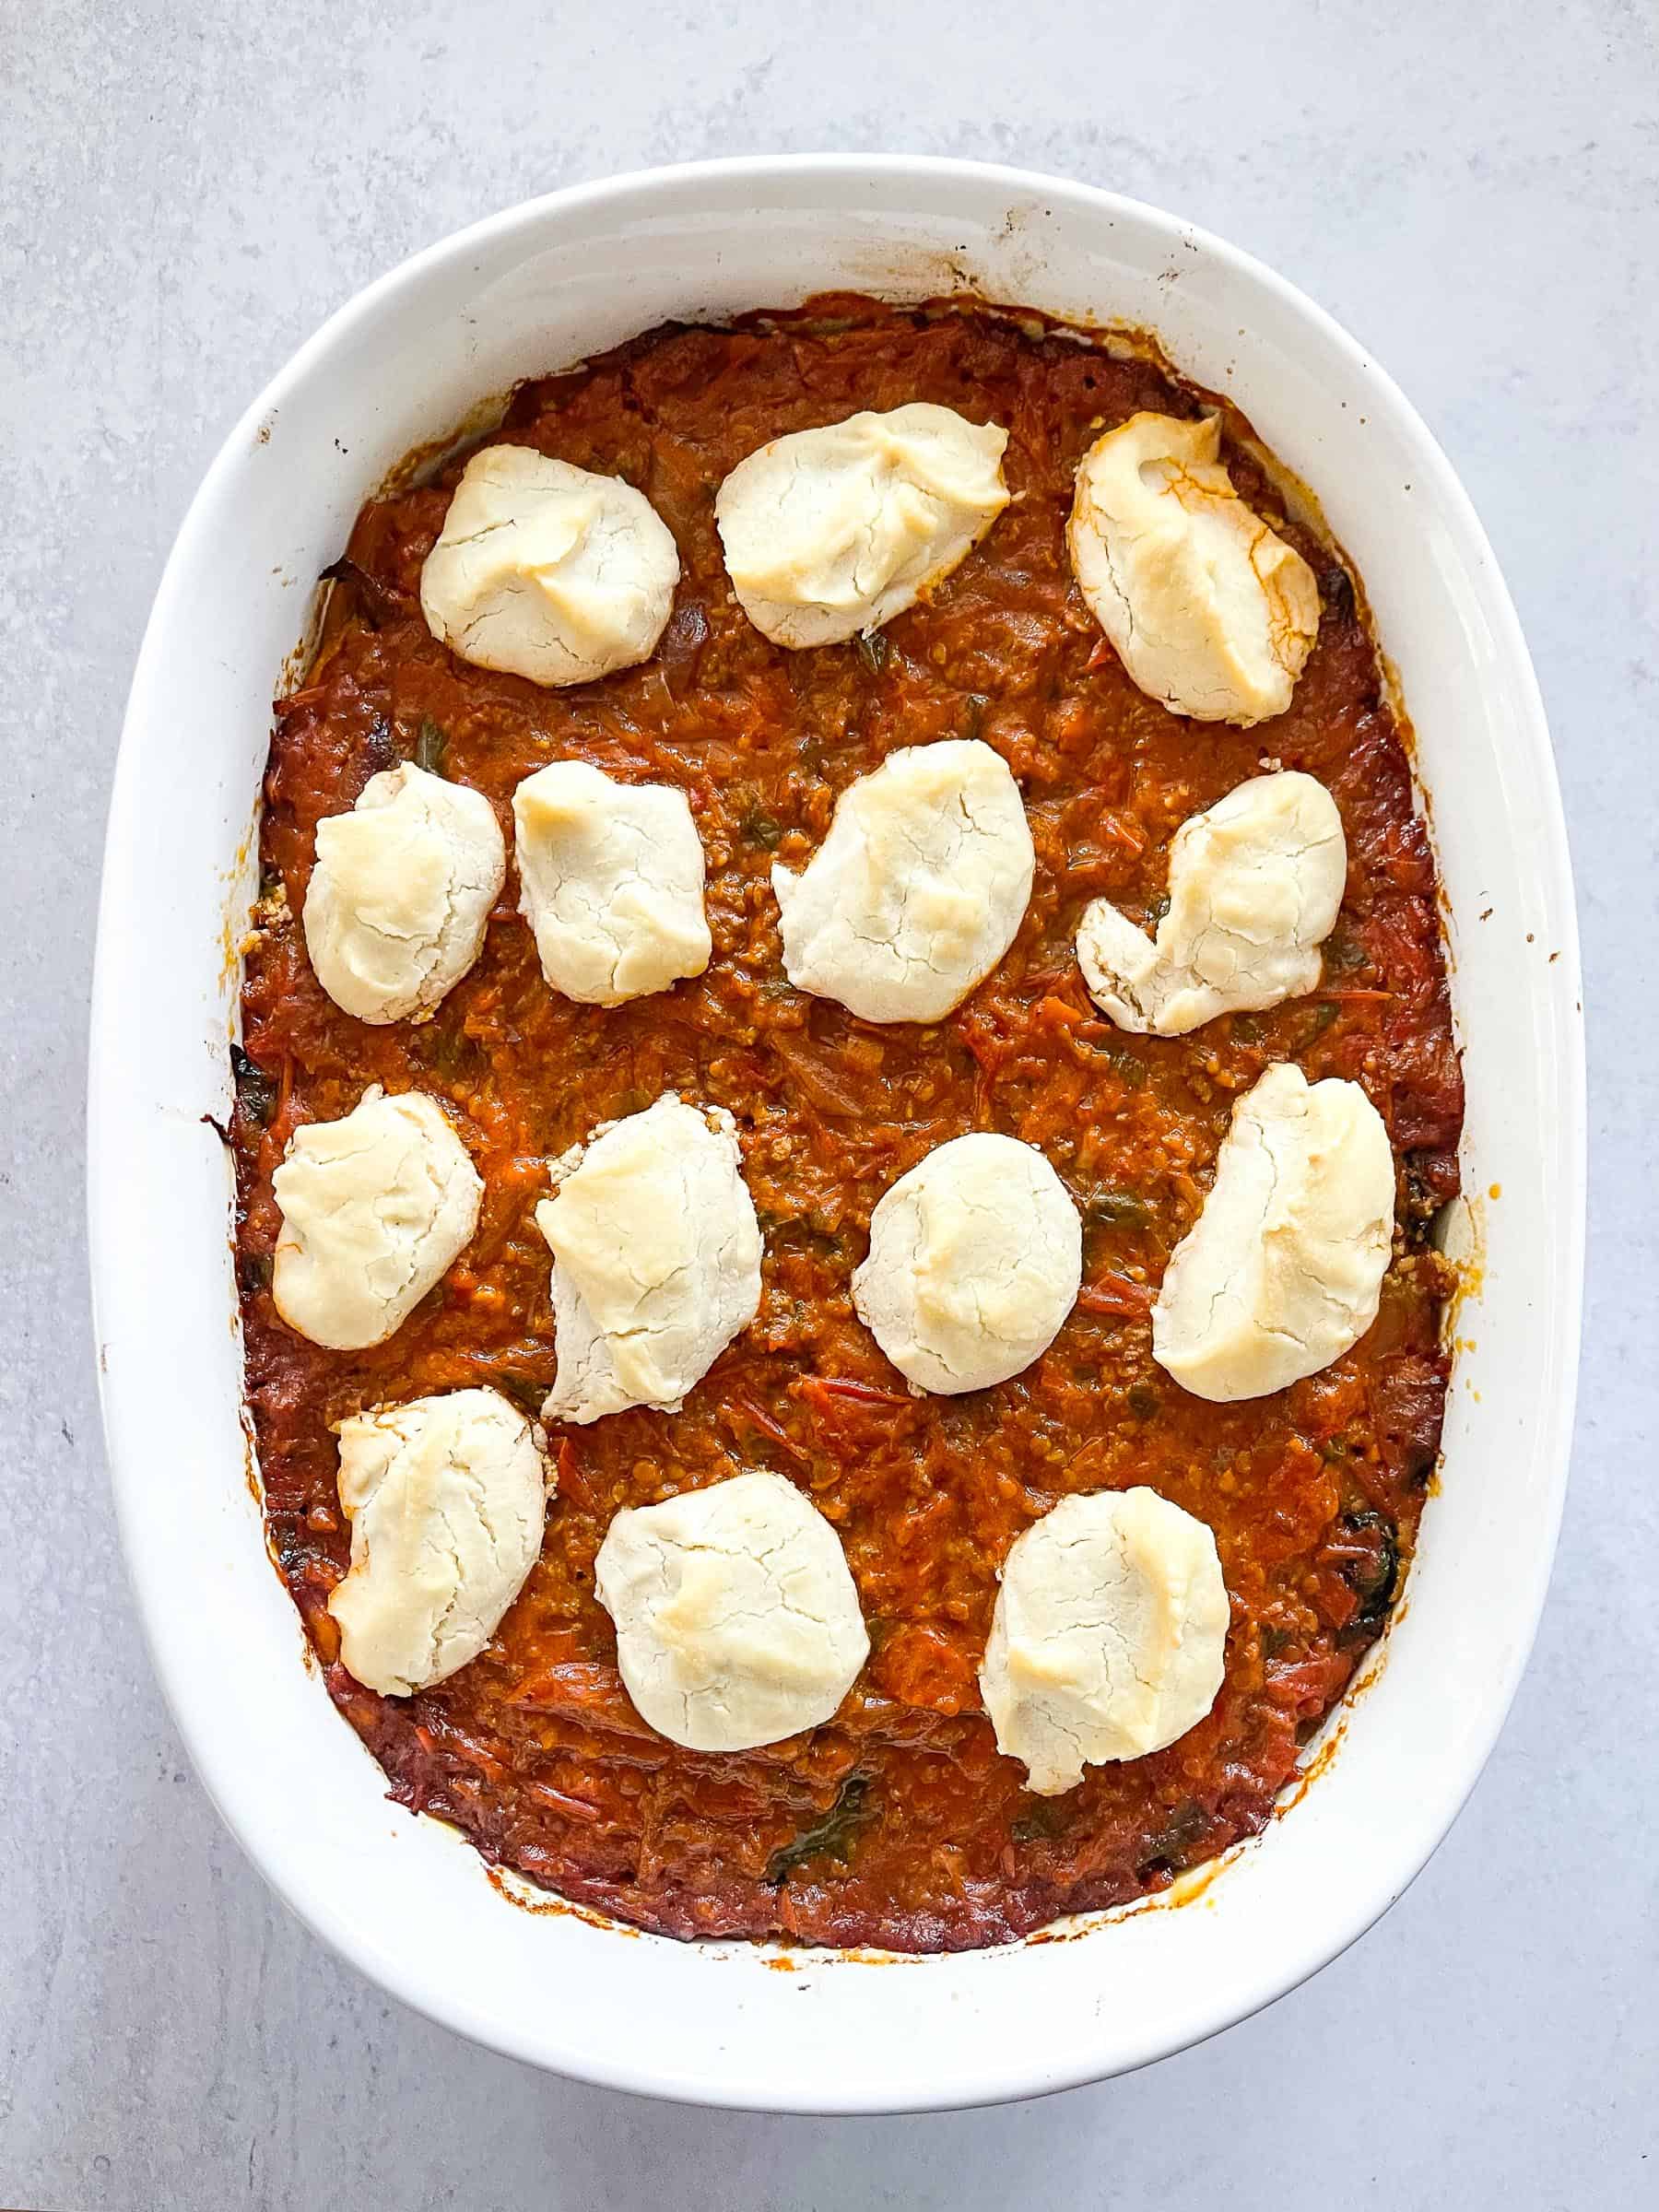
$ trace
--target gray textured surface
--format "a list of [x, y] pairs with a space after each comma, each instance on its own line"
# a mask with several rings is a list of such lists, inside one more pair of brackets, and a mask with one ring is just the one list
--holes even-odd
[[[0, 2203], [65, 2212], [312, 2203], [456, 2207], [1115, 2205], [1631, 2206], [1659, 2201], [1659, 1929], [1655, 1925], [1656, 1203], [1645, 1105], [1659, 1076], [1653, 990], [1659, 489], [1652, 418], [1659, 369], [1659, 36], [1648, 0], [1512, 0], [1509, 6], [1298, 0], [1280, 11], [1173, 0], [1143, 32], [1106, 5], [673, 6], [330, 6], [306, 0], [235, 10], [0, 0], [0, 626], [4, 752], [0, 1177], [0, 1580], [9, 1628], [0, 1657]], [[102, 810], [129, 669], [167, 544], [214, 446], [260, 383], [327, 312], [390, 262], [463, 221], [535, 191], [637, 164], [741, 150], [912, 148], [1014, 159], [1123, 187], [1210, 225], [1277, 264], [1375, 346], [1446, 443], [1486, 520], [1522, 607], [1551, 710], [1581, 881], [1592, 1022], [1592, 1278], [1574, 1484], [1550, 1606], [1515, 1714], [1469, 1811], [1409, 1897], [1353, 1952], [1265, 2017], [1138, 2077], [999, 2114], [839, 2125], [692, 2114], [570, 2087], [477, 2052], [382, 2000], [283, 1916], [217, 1825], [151, 1687], [114, 1549], [93, 1396], [80, 1231], [82, 1042]]]

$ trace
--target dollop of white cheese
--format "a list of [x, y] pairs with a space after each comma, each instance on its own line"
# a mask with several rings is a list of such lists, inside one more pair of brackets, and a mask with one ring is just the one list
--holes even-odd
[[558, 1368], [544, 1416], [582, 1424], [638, 1405], [675, 1411], [732, 1339], [753, 1320], [759, 1303], [761, 1241], [754, 1206], [742, 1177], [734, 1121], [722, 1109], [693, 1107], [666, 1091], [648, 1110], [604, 1126], [553, 1165], [554, 1196], [537, 1206], [535, 1220], [553, 1253], [552, 1289]]
[[855, 1309], [887, 1356], [916, 1389], [956, 1394], [1002, 1382], [1031, 1363], [1051, 1344], [1076, 1301], [1081, 1279], [1081, 1224], [1076, 1206], [1049, 1161], [1032, 1147], [998, 1133], [975, 1133], [941, 1144], [884, 1193], [871, 1218], [869, 1253], [852, 1279]]
[[796, 988], [837, 1000], [865, 1020], [933, 1022], [950, 1011], [993, 970], [1018, 932], [1031, 890], [1035, 852], [1018, 787], [1003, 759], [980, 740], [947, 740], [899, 750], [841, 794], [823, 845], [800, 875], [775, 864], [771, 876], [780, 909], [785, 971]]
[[1124, 1030], [1169, 1036], [1184, 1034], [1222, 1013], [1265, 1009], [1316, 987], [1321, 972], [1320, 947], [1335, 925], [1346, 882], [1347, 851], [1340, 816], [1327, 789], [1310, 775], [1287, 771], [1253, 778], [1181, 826], [1171, 844], [1168, 907], [1153, 939], [1104, 899], [1090, 903], [1079, 924], [1076, 944], [1086, 983], [1094, 1001]]
[[1064, 1499], [1017, 1539], [1005, 1564], [979, 1682], [1001, 1752], [1026, 1764], [1031, 1792], [1056, 1796], [1078, 1785], [1086, 1766], [1136, 1759], [1172, 1744], [1205, 1716], [1222, 1685], [1230, 1606], [1214, 1537], [1206, 1524], [1147, 1487]]
[[468, 662], [554, 688], [586, 683], [643, 662], [654, 652], [671, 611], [680, 564], [673, 535], [644, 495], [618, 477], [593, 473], [524, 447], [495, 443], [476, 453], [464, 470], [419, 582], [422, 611], [432, 635]]
[[1000, 468], [1008, 433], [996, 425], [978, 426], [940, 405], [912, 403], [885, 413], [860, 412], [841, 422], [782, 437], [748, 455], [721, 485], [715, 511], [728, 572], [738, 600], [756, 627], [780, 646], [802, 648], [838, 643], [887, 623], [952, 571], [990, 527], [1010, 497]]
[[669, 1740], [696, 1750], [731, 1752], [771, 1744], [830, 1720], [851, 1687], [869, 1651], [867, 1633], [839, 1538], [827, 1520], [783, 1477], [751, 1472], [646, 1508], [617, 1513], [595, 1560], [595, 1591], [616, 1623], [619, 1671], [641, 1716]]
[[1389, 1139], [1382, 1118], [1359, 1084], [1332, 1077], [1310, 1086], [1296, 1065], [1272, 1065], [1236, 1104], [1200, 1217], [1172, 1253], [1152, 1312], [1153, 1355], [1184, 1389], [1210, 1402], [1226, 1403], [1268, 1394], [1324, 1368], [1357, 1343], [1375, 1319], [1392, 1243], [1395, 1177]]
[[383, 1406], [354, 1416], [339, 1425], [338, 1493], [351, 1524], [351, 1566], [329, 1597], [327, 1608], [340, 1627], [342, 1662], [356, 1679], [382, 1695], [405, 1696], [454, 1674], [488, 1644], [539, 1555], [551, 1478], [530, 1423], [493, 1389], [475, 1388]]
[[390, 1338], [473, 1238], [485, 1188], [465, 1148], [442, 1110], [429, 1097], [412, 1091], [389, 1097], [376, 1085], [340, 1120], [305, 1124], [295, 1131], [271, 1184], [283, 1220], [273, 1262], [272, 1298], [285, 1323], [310, 1340], [332, 1349], [361, 1349]]
[[702, 973], [712, 954], [712, 940], [704, 912], [704, 853], [684, 793], [665, 785], [620, 783], [589, 763], [570, 759], [550, 764], [518, 783], [513, 800], [522, 911], [533, 929], [544, 974], [552, 988], [582, 1004], [612, 1006], [666, 988], [677, 979]]
[[489, 912], [505, 879], [505, 844], [493, 809], [483, 794], [407, 763], [371, 777], [351, 811], [324, 818], [316, 827], [316, 859], [302, 910], [304, 933], [312, 965], [325, 992], [345, 1012], [369, 1023], [384, 1024], [429, 1015], [470, 969], [482, 947]]
[[1219, 456], [1219, 417], [1189, 421], [1143, 411], [1097, 440], [1079, 465], [1067, 537], [1073, 569], [1085, 597], [1137, 688], [1181, 715], [1247, 726], [1286, 712], [1318, 629], [1317, 583], [1306, 561], [1238, 497]]

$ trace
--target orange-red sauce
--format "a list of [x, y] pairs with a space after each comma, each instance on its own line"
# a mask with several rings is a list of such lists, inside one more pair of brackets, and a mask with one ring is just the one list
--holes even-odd
[[[1323, 627], [1288, 713], [1250, 733], [1176, 719], [1130, 684], [1071, 582], [1063, 538], [1076, 463], [1099, 431], [1144, 406], [1191, 415], [1206, 401], [1157, 366], [976, 312], [911, 313], [844, 298], [730, 330], [665, 329], [516, 394], [501, 435], [639, 485], [676, 534], [685, 571], [661, 649], [642, 669], [563, 693], [465, 665], [428, 635], [416, 593], [458, 469], [364, 508], [318, 665], [276, 709], [261, 846], [267, 884], [242, 1002], [248, 1059], [235, 1124], [247, 1370], [272, 1545], [341, 1709], [383, 1764], [396, 1799], [456, 1822], [488, 1857], [571, 1898], [673, 1935], [738, 1933], [925, 1950], [1000, 1942], [1072, 1910], [1144, 1893], [1263, 1825], [1299, 1749], [1382, 1626], [1413, 1542], [1443, 1408], [1442, 1272], [1423, 1241], [1427, 1220], [1454, 1191], [1461, 1102], [1428, 843], [1375, 653], [1341, 561], [1293, 521], [1248, 453], [1227, 447], [1237, 488], [1306, 554], [1321, 581]], [[559, 1481], [539, 1563], [483, 1656], [413, 1700], [382, 1700], [345, 1674], [324, 1602], [349, 1554], [330, 1425], [363, 1404], [487, 1382], [534, 1411], [555, 1371], [547, 1252], [531, 1221], [548, 1157], [671, 1088], [733, 1112], [767, 1245], [761, 1312], [675, 1416], [639, 1410], [548, 1434]], [[613, 1011], [573, 1006], [546, 987], [511, 877], [478, 964], [427, 1025], [368, 1028], [335, 1009], [312, 976], [298, 924], [319, 818], [349, 807], [370, 775], [418, 752], [490, 796], [509, 835], [514, 783], [559, 757], [686, 790], [705, 846], [714, 957], [705, 976]], [[1196, 1216], [1234, 1099], [1276, 1058], [1362, 1082], [1388, 1124], [1400, 1167], [1400, 1240], [1375, 1327], [1350, 1355], [1286, 1394], [1228, 1407], [1188, 1397], [1151, 1361], [1147, 1310], [1170, 1250]], [[759, 1465], [797, 1482], [838, 1529], [871, 1627], [871, 1660], [831, 1724], [746, 1756], [694, 1755], [653, 1735], [627, 1700], [592, 1564], [611, 1514]], [[1233, 1606], [1225, 1685], [1210, 1714], [1176, 1745], [1041, 1801], [995, 1748], [974, 1681], [1002, 1560], [1014, 1538], [1064, 1494], [1148, 1483], [1213, 1526]], [[999, 750], [1021, 783], [1039, 857], [1030, 912], [1010, 954], [960, 1009], [936, 1027], [874, 1028], [788, 986], [767, 871], [815, 850], [839, 793], [897, 746], [971, 733]], [[1006, 425], [1012, 504], [955, 576], [875, 643], [789, 653], [749, 627], [726, 587], [712, 514], [722, 476], [771, 436], [920, 398]], [[1088, 1004], [1071, 947], [1081, 908], [1100, 893], [1147, 917], [1163, 893], [1174, 830], [1270, 759], [1319, 775], [1340, 805], [1350, 849], [1347, 895], [1315, 994], [1172, 1041], [1123, 1036]], [[853, 1314], [849, 1288], [877, 1198], [935, 1144], [980, 1127], [1041, 1146], [1087, 1219], [1083, 1297], [1048, 1353], [1010, 1383], [959, 1398], [912, 1398]], [[391, 1342], [361, 1355], [324, 1352], [285, 1328], [269, 1300], [273, 1170], [297, 1124], [346, 1112], [371, 1081], [447, 1100], [488, 1183], [481, 1228], [465, 1255]]]

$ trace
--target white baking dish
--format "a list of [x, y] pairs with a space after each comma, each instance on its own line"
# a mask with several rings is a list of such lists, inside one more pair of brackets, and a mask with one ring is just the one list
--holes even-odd
[[[1556, 1536], [1570, 1435], [1580, 1302], [1584, 1141], [1578, 969], [1569, 865], [1547, 731], [1524, 643], [1488, 547], [1447, 461], [1394, 386], [1335, 324], [1277, 276], [1208, 235], [1110, 194], [1005, 170], [932, 160], [811, 157], [662, 171], [551, 195], [449, 239], [366, 289], [300, 350], [231, 433], [190, 511], [164, 576], [138, 664], [114, 782], [91, 1030], [89, 1215], [98, 1340], [110, 1455], [130, 1571], [159, 1673], [204, 1783], [256, 1865], [319, 1935], [398, 1996], [486, 2044], [562, 2072], [665, 2097], [820, 2112], [941, 2106], [1025, 2096], [1131, 2068], [1232, 2023], [1327, 1961], [1403, 1891], [1457, 1812], [1494, 1741], [1533, 1638]], [[1192, 1900], [1110, 1914], [1072, 1939], [906, 1962], [674, 1945], [562, 1911], [516, 1911], [452, 1832], [388, 1806], [380, 1771], [327, 1700], [265, 1547], [245, 1466], [226, 1153], [202, 1116], [224, 1111], [238, 978], [232, 940], [252, 884], [252, 828], [277, 677], [359, 505], [394, 462], [524, 375], [552, 370], [669, 317], [709, 318], [840, 287], [915, 298], [962, 287], [1063, 315], [1151, 327], [1179, 368], [1237, 400], [1270, 448], [1312, 488], [1360, 573], [1411, 713], [1444, 884], [1469, 1100], [1464, 1166], [1480, 1244], [1480, 1288], [1463, 1306], [1440, 1492], [1429, 1503], [1405, 1606], [1305, 1795]]]

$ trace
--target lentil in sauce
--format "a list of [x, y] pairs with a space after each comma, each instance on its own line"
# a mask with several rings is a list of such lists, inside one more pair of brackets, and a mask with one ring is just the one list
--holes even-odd
[[[1426, 1231], [1455, 1188], [1462, 1108], [1429, 843], [1413, 801], [1406, 753], [1350, 576], [1232, 435], [1223, 448], [1237, 489], [1313, 564], [1323, 597], [1319, 639], [1285, 715], [1250, 731], [1179, 719], [1131, 685], [1072, 582], [1063, 536], [1077, 460], [1100, 431], [1143, 407], [1187, 417], [1214, 403], [1151, 359], [974, 307], [901, 311], [841, 296], [725, 329], [668, 327], [515, 393], [500, 436], [639, 486], [677, 537], [684, 572], [660, 650], [641, 668], [563, 692], [465, 665], [428, 634], [417, 592], [460, 467], [369, 502], [354, 525], [316, 665], [275, 711], [232, 1136], [239, 1176], [238, 1273], [268, 1538], [340, 1709], [382, 1763], [397, 1801], [455, 1823], [488, 1858], [582, 1904], [677, 1936], [736, 1935], [934, 1951], [1007, 1941], [1067, 1912], [1134, 1899], [1264, 1826], [1306, 1739], [1383, 1626], [1411, 1552], [1443, 1412], [1445, 1275]], [[558, 1480], [539, 1563], [482, 1656], [412, 1699], [380, 1698], [346, 1674], [325, 1601], [349, 1557], [331, 1424], [374, 1403], [488, 1383], [534, 1414], [555, 1372], [547, 1251], [531, 1219], [550, 1158], [670, 1088], [734, 1113], [766, 1244], [760, 1312], [674, 1416], [642, 1408], [547, 1432]], [[349, 808], [370, 776], [409, 758], [488, 794], [509, 838], [514, 784], [555, 758], [685, 790], [705, 848], [713, 958], [704, 976], [611, 1010], [572, 1004], [545, 985], [511, 873], [478, 962], [427, 1023], [368, 1027], [336, 1009], [312, 975], [299, 923], [320, 818]], [[1230, 1406], [1189, 1397], [1151, 1360], [1148, 1311], [1169, 1253], [1198, 1213], [1234, 1100], [1277, 1059], [1361, 1083], [1387, 1123], [1399, 1168], [1399, 1230], [1376, 1324], [1348, 1355], [1283, 1394]], [[870, 1661], [831, 1724], [743, 1755], [697, 1755], [654, 1735], [629, 1703], [592, 1571], [612, 1514], [760, 1466], [800, 1485], [842, 1540], [871, 1632]], [[975, 1682], [1003, 1559], [1015, 1538], [1065, 1494], [1148, 1484], [1213, 1528], [1232, 1606], [1224, 1685], [1208, 1716], [1174, 1745], [1041, 1799], [995, 1747]], [[875, 1027], [787, 984], [768, 870], [817, 850], [840, 792], [897, 747], [968, 735], [994, 747], [1020, 782], [1038, 853], [1034, 890], [1017, 942], [985, 983], [937, 1025]], [[748, 625], [726, 583], [712, 512], [722, 477], [771, 437], [918, 399], [1006, 426], [1011, 506], [932, 599], [849, 646], [782, 651]], [[1142, 920], [1156, 916], [1176, 828], [1269, 762], [1318, 776], [1336, 797], [1349, 843], [1347, 894], [1313, 994], [1170, 1040], [1124, 1035], [1089, 1004], [1072, 947], [1082, 908], [1102, 893]], [[1039, 1146], [1071, 1190], [1086, 1223], [1083, 1294], [1049, 1351], [1008, 1383], [958, 1397], [912, 1396], [853, 1315], [849, 1290], [877, 1199], [935, 1145], [978, 1128]], [[480, 1228], [462, 1259], [389, 1342], [361, 1353], [327, 1352], [288, 1331], [271, 1304], [272, 1173], [298, 1124], [347, 1113], [371, 1083], [425, 1090], [449, 1106], [487, 1183]]]

